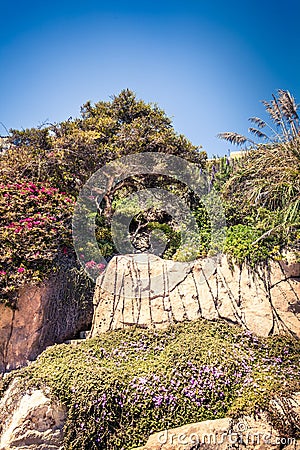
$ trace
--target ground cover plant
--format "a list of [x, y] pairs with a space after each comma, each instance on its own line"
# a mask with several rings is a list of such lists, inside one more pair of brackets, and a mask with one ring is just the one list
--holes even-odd
[[[146, 442], [148, 435], [153, 432], [194, 422], [244, 414], [258, 414], [260, 410], [268, 410], [270, 398], [286, 395], [300, 388], [299, 360], [300, 342], [291, 336], [276, 336], [268, 338], [258, 338], [250, 333], [221, 321], [200, 320], [175, 325], [163, 331], [144, 330], [138, 328], [110, 332], [76, 346], [56, 345], [48, 349], [31, 365], [7, 376], [4, 380], [4, 389], [13, 377], [21, 377], [24, 390], [29, 390], [34, 387], [41, 387], [67, 407], [67, 419], [65, 427], [65, 448], [69, 450], [85, 449], [128, 450]], [[300, 429], [286, 429], [286, 424], [276, 423], [283, 434], [292, 432], [296, 436]]]

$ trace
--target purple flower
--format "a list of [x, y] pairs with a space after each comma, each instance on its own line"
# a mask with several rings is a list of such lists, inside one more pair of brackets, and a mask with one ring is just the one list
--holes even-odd
[[163, 401], [163, 396], [161, 395], [156, 395], [158, 396], [154, 396], [153, 399], [153, 400], [155, 407], [160, 407]]

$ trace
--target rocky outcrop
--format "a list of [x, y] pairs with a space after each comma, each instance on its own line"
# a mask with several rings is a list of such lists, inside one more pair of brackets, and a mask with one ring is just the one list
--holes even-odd
[[97, 280], [94, 301], [95, 310], [92, 329], [92, 336], [111, 330], [133, 325], [144, 327], [161, 328], [171, 323], [202, 318], [213, 320], [220, 318], [241, 326], [261, 336], [266, 336], [286, 331], [300, 337], [300, 264], [295, 262], [290, 264], [274, 261], [270, 261], [263, 266], [253, 270], [248, 267], [231, 267], [225, 255], [218, 260], [198, 260], [191, 263], [183, 263], [165, 260], [153, 255], [138, 254], [117, 256], [112, 259], [103, 273]]
[[20, 291], [16, 310], [0, 304], [0, 373], [26, 365], [28, 360], [34, 360], [47, 346], [62, 342], [75, 336], [82, 330], [88, 329], [91, 324], [93, 312], [91, 287], [78, 272], [71, 268], [62, 271], [41, 285], [35, 286], [25, 286]]
[[63, 450], [63, 427], [66, 415], [64, 408], [48, 398], [41, 390], [32, 390], [25, 393], [20, 386], [19, 380], [15, 379], [5, 393], [0, 403], [0, 415], [1, 419], [0, 430], [0, 450]]

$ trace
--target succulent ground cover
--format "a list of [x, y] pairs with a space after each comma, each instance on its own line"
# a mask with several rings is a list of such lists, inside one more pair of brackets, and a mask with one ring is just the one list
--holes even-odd
[[[210, 322], [200, 320], [175, 325], [164, 331], [154, 331], [137, 328], [111, 332], [85, 342], [78, 346], [56, 345], [48, 349], [31, 365], [7, 376], [4, 380], [3, 389], [15, 375], [21, 377], [24, 388], [41, 387], [67, 407], [67, 418], [65, 428], [65, 445], [68, 450], [87, 449], [128, 450], [145, 442], [150, 433], [188, 423], [243, 414], [258, 413], [261, 409], [268, 410], [270, 399], [274, 396], [286, 395], [300, 388], [299, 360], [300, 342], [291, 336], [278, 336], [267, 338], [260, 338], [237, 327], [231, 326], [222, 321]], [[278, 428], [284, 424], [275, 424]]]

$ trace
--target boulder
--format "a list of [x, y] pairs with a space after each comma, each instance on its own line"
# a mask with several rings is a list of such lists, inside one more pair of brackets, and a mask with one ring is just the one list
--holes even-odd
[[267, 336], [285, 331], [300, 337], [300, 266], [297, 262], [289, 264], [276, 261], [270, 261], [254, 270], [246, 266], [240, 267], [231, 265], [226, 256], [215, 259], [196, 260], [190, 263], [184, 263], [161, 259], [157, 256], [149, 254], [117, 255], [109, 263], [106, 269], [97, 279], [94, 297], [94, 314], [91, 337], [101, 333], [134, 325], [150, 328], [163, 328], [173, 323], [200, 318], [211, 320], [222, 318], [231, 323], [238, 324], [260, 336]]
[[234, 419], [228, 418], [205, 421], [186, 425], [173, 429], [161, 431], [150, 436], [145, 446], [133, 450], [195, 450], [199, 448], [213, 450], [228, 450], [228, 448], [254, 450], [293, 450], [300, 449], [300, 441], [294, 438], [293, 433], [297, 428], [300, 432], [300, 393], [295, 393], [288, 398], [276, 398], [271, 401], [269, 409], [276, 412], [276, 423], [281, 425], [286, 431], [284, 435], [274, 428], [270, 421], [270, 413], [261, 412], [257, 417], [249, 416], [245, 416], [238, 419]]
[[268, 422], [266, 417], [263, 413], [260, 418], [255, 420], [253, 417], [248, 416], [238, 421], [234, 421], [228, 418], [204, 421], [199, 423], [190, 424], [170, 430], [165, 430], [150, 436], [145, 446], [135, 450], [195, 450], [199, 448], [206, 450], [228, 450], [228, 448], [254, 450], [278, 450], [282, 449], [282, 441], [286, 442], [272, 426]]
[[25, 393], [20, 384], [20, 380], [15, 379], [5, 393], [0, 403], [0, 415], [1, 419], [0, 430], [0, 450], [63, 450], [63, 428], [66, 416], [66, 413], [64, 408], [49, 398], [40, 390], [34, 389]]

